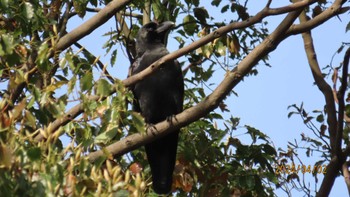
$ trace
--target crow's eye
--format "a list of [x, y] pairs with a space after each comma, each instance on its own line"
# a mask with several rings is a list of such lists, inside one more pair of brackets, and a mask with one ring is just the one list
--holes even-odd
[[151, 22], [147, 24], [143, 27], [148, 31], [155, 31], [157, 28], [157, 24], [153, 22]]

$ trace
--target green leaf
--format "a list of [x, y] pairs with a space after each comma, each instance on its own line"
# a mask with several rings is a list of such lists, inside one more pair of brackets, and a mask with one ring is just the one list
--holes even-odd
[[137, 132], [145, 132], [145, 128], [144, 126], [145, 124], [144, 119], [141, 115], [141, 114], [134, 112], [132, 112], [132, 119], [133, 127], [135, 128]]
[[0, 56], [9, 55], [13, 53], [13, 50], [15, 46], [14, 40], [12, 35], [6, 34], [4, 34], [0, 36]]
[[164, 17], [162, 13], [162, 9], [160, 3], [160, 1], [152, 1], [152, 7], [154, 18], [158, 21], [160, 21], [161, 18]]
[[305, 124], [312, 120], [314, 118], [312, 117], [308, 117], [304, 120], [304, 124]]
[[196, 7], [200, 6], [199, 5], [199, 0], [185, 0], [186, 4], [189, 6], [194, 5]]
[[128, 190], [123, 189], [118, 191], [113, 195], [120, 197], [126, 197], [130, 196], [130, 192], [129, 194]]
[[210, 18], [209, 17], [208, 11], [203, 7], [199, 7], [201, 8], [194, 8], [194, 16], [202, 23], [206, 24], [207, 22], [206, 23], [206, 18]]
[[72, 92], [73, 91], [77, 80], [76, 76], [73, 76], [69, 82], [68, 81], [68, 86], [67, 90], [68, 94]]
[[226, 55], [226, 51], [227, 47], [220, 41], [218, 41], [215, 45], [216, 52], [221, 56], [225, 56]]
[[226, 11], [229, 9], [229, 5], [224, 5], [226, 6], [222, 7], [221, 12], [222, 13], [228, 12]]
[[183, 20], [184, 26], [184, 31], [189, 35], [193, 35], [195, 33], [197, 25], [196, 22], [195, 18], [191, 15], [186, 15], [188, 16], [185, 16]]
[[0, 8], [5, 9], [7, 9], [9, 5], [9, 1], [7, 0], [0, 0]]
[[34, 161], [42, 159], [41, 158], [41, 151], [39, 147], [31, 147], [33, 148], [29, 148], [27, 152], [27, 154], [30, 160]]
[[110, 62], [112, 67], [115, 63], [117, 58], [117, 54], [118, 50], [117, 49], [112, 52]]
[[118, 127], [116, 126], [113, 127], [107, 131], [100, 134], [95, 138], [95, 143], [100, 143], [105, 144], [111, 140], [117, 135], [118, 131]]
[[344, 32], [348, 32], [350, 29], [350, 22], [349, 22], [346, 27], [346, 31]]
[[267, 152], [267, 154], [272, 156], [273, 155], [277, 155], [277, 153], [275, 149], [271, 146], [266, 144], [267, 145], [263, 145], [263, 149], [266, 154]]
[[92, 88], [93, 84], [93, 77], [92, 73], [85, 73], [87, 74], [83, 76], [80, 81], [81, 90], [83, 91], [90, 90]]
[[28, 20], [32, 19], [34, 15], [34, 9], [32, 4], [28, 2], [25, 2], [23, 5], [22, 12], [25, 18]]
[[97, 81], [96, 92], [97, 95], [104, 96], [109, 96], [113, 90], [113, 89], [112, 85], [108, 83], [109, 82], [104, 79], [101, 79]]
[[324, 118], [323, 114], [321, 114], [316, 117], [316, 121], [321, 123], [324, 122]]
[[86, 8], [88, 1], [86, 0], [74, 0], [73, 2], [73, 6], [75, 10], [79, 17], [83, 18], [85, 16], [86, 12]]
[[49, 50], [50, 49], [47, 43], [45, 41], [39, 48], [38, 52], [38, 56], [36, 62], [38, 64], [38, 68], [42, 71], [49, 71], [51, 69], [49, 65], [50, 65], [49, 62], [48, 58]]
[[221, 2], [221, 0], [213, 0], [211, 4], [212, 5], [216, 6], [217, 8]]
[[350, 117], [350, 104], [347, 104], [345, 107], [345, 112], [348, 117]]
[[26, 110], [25, 113], [24, 120], [25, 118], [25, 123], [28, 127], [29, 126], [33, 128], [36, 128], [36, 119], [32, 114], [32, 113]]

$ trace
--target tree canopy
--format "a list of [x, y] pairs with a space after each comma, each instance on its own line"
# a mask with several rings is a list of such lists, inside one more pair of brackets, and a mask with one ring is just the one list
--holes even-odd
[[[198, 0], [116, 0], [112, 1], [82, 0], [12, 0], [0, 0], [0, 196], [157, 196], [150, 186], [150, 172], [143, 145], [173, 131], [181, 129], [177, 159], [174, 173], [173, 196], [276, 196], [276, 191], [281, 190], [290, 196], [296, 191], [309, 196], [328, 196], [336, 178], [343, 177], [350, 195], [349, 165], [350, 153], [349, 137], [350, 107], [349, 102], [348, 67], [350, 55], [349, 42], [339, 43], [339, 50], [332, 53], [344, 56], [342, 61], [323, 67], [319, 65], [311, 31], [333, 18], [349, 14], [349, 1], [343, 0], [294, 0], [281, 7], [273, 7], [273, 0], [266, 0], [265, 5], [255, 14], [250, 13], [250, 0], [227, 1], [223, 0], [202, 1]], [[302, 145], [292, 138], [285, 147], [277, 148], [265, 132], [248, 125], [242, 125], [239, 118], [232, 115], [228, 99], [238, 94], [233, 89], [246, 78], [259, 75], [257, 64], [270, 66], [269, 56], [282, 42], [294, 35], [302, 36], [309, 65], [315, 84], [323, 95], [325, 102], [324, 108], [307, 112], [302, 104], [293, 104], [288, 107], [288, 117], [299, 114], [312, 135], [301, 134]], [[141, 115], [133, 111], [129, 104], [134, 99], [129, 87], [151, 75], [166, 62], [175, 59], [180, 60], [185, 80], [185, 110], [166, 121], [147, 127]], [[121, 77], [120, 72], [127, 69], [136, 59], [135, 36], [142, 25], [152, 21], [158, 22], [173, 21], [176, 25], [169, 36], [168, 43], [171, 52], [143, 71], [129, 78]], [[89, 50], [80, 42], [84, 38], [95, 40], [90, 34], [108, 21], [114, 21], [114, 29], [103, 29], [107, 41], [103, 46], [104, 54]], [[275, 29], [265, 27], [273, 15], [282, 19]], [[311, 165], [304, 165], [300, 156], [301, 151], [308, 157], [318, 154]], [[350, 24], [347, 19], [342, 27], [345, 33], [350, 29]], [[304, 178], [305, 173], [311, 174], [315, 179]], [[101, 60], [106, 53], [109, 57], [108, 61]], [[323, 177], [321, 185], [317, 185], [319, 177]], [[237, 130], [244, 131], [242, 135], [237, 135]], [[84, 19], [78, 25], [78, 18]], [[75, 26], [72, 30], [67, 26]]]

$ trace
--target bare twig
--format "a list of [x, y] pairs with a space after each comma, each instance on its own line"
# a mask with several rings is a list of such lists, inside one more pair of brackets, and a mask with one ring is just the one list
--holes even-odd
[[[126, 51], [129, 59], [132, 64], [136, 55], [136, 51], [134, 38], [132, 37], [130, 29], [127, 25], [125, 19], [124, 21], [125, 16], [121, 13], [117, 13], [115, 16], [117, 24], [116, 25], [119, 32], [120, 33], [122, 32], [124, 36], [123, 39], [124, 43], [126, 47]], [[118, 23], [119, 25], [120, 28], [118, 28]]]
[[58, 39], [64, 35], [65, 33], [66, 35], [66, 26], [68, 22], [70, 11], [72, 6], [72, 2], [68, 2], [66, 5], [66, 9], [62, 17], [60, 18], [59, 25], [58, 25], [60, 33], [58, 35], [60, 36], [56, 39]]

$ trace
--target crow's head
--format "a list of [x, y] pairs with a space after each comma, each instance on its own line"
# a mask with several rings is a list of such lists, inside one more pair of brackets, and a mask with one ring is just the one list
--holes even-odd
[[150, 45], [158, 44], [160, 43], [166, 45], [167, 39], [167, 35], [172, 27], [174, 27], [174, 23], [170, 21], [166, 21], [164, 22], [159, 24], [155, 22], [151, 22], [143, 26], [139, 31], [136, 38], [136, 48], [138, 55], [139, 55], [143, 54]]

